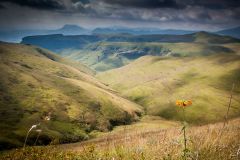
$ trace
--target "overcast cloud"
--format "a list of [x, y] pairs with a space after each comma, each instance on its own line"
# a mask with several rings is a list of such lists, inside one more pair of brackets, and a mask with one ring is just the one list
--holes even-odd
[[0, 5], [0, 25], [2, 29], [49, 29], [58, 28], [66, 24], [76, 24], [88, 28], [112, 26], [141, 27], [151, 27], [177, 29], [206, 30], [212, 31], [224, 28], [230, 28], [240, 25], [240, 0], [1, 0]]

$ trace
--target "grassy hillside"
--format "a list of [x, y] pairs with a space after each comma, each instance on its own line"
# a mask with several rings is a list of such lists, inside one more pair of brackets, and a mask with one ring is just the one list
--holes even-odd
[[[0, 116], [0, 149], [6, 149], [11, 147], [22, 146], [28, 130], [32, 125], [40, 123], [37, 128], [42, 130], [37, 144], [62, 143], [73, 142], [88, 139], [91, 132], [95, 130], [100, 131], [107, 131], [112, 129], [112, 127], [121, 124], [127, 124], [136, 120], [141, 113], [141, 107], [138, 105], [118, 96], [115, 92], [106, 86], [99, 82], [92, 76], [93, 72], [83, 65], [62, 58], [44, 49], [32, 46], [18, 44], [0, 43]], [[37, 132], [33, 131], [30, 135], [28, 144], [32, 145], [37, 138]], [[45, 117], [50, 117], [49, 121], [45, 120]]]
[[240, 40], [229, 36], [222, 36], [215, 34], [211, 34], [207, 32], [198, 32], [194, 34], [192, 34], [194, 38], [194, 42], [207, 43], [218, 44], [231, 43], [236, 42], [240, 42]]
[[[191, 43], [166, 43], [148, 42], [144, 43], [126, 42], [100, 42], [102, 43], [93, 44], [88, 46], [84, 49], [80, 50], [65, 50], [61, 52], [62, 55], [67, 57], [81, 62], [88, 66], [97, 71], [104, 71], [123, 66], [127, 64], [140, 57], [147, 55], [170, 56], [176, 57], [193, 56], [202, 56], [223, 53], [236, 53], [231, 47], [233, 46], [226, 46], [218, 44], [204, 43], [197, 42]], [[229, 44], [239, 44], [237, 43], [226, 43]]]
[[[123, 67], [100, 73], [97, 76], [101, 81], [120, 92], [124, 96], [144, 106], [147, 114], [152, 115], [156, 115], [173, 120], [180, 120], [181, 118], [175, 106], [175, 101], [178, 99], [190, 99], [193, 101], [193, 105], [187, 110], [187, 121], [191, 123], [199, 124], [217, 121], [223, 119], [226, 112], [229, 101], [231, 87], [234, 82], [235, 86], [233, 93], [232, 107], [230, 111], [230, 117], [236, 117], [240, 115], [240, 56], [236, 54], [217, 54], [206, 56], [169, 57], [149, 56], [144, 56], [129, 64]], [[187, 51], [190, 48], [186, 47]]]

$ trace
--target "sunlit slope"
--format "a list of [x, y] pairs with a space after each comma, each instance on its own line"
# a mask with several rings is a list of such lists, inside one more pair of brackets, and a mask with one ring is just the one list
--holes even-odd
[[174, 57], [197, 56], [203, 56], [216, 54], [223, 53], [228, 54], [238, 52], [231, 47], [235, 45], [239, 46], [239, 43], [226, 43], [226, 46], [222, 44], [216, 44], [195, 42], [191, 43], [168, 43], [148, 42], [144, 43], [126, 42], [101, 42], [103, 43], [89, 45], [89, 47], [83, 50], [68, 50], [61, 52], [68, 58], [77, 60], [97, 71], [105, 71], [111, 69], [120, 67], [130, 63], [131, 62], [140, 57], [147, 55], [170, 56]]
[[187, 109], [187, 120], [192, 123], [204, 123], [222, 120], [226, 113], [230, 95], [230, 91], [233, 83], [235, 84], [233, 95], [232, 106], [230, 110], [230, 117], [240, 116], [240, 56], [236, 54], [219, 54], [219, 55], [187, 57], [171, 57], [145, 56], [140, 58], [126, 66], [101, 73], [100, 72], [97, 76], [101, 81], [119, 91], [123, 95], [144, 106], [147, 114], [154, 115], [158, 115], [169, 119], [180, 120], [180, 113], [175, 105], [175, 101], [178, 99], [190, 99], [193, 101], [193, 105]]
[[[106, 131], [119, 124], [127, 124], [137, 119], [137, 115], [141, 113], [141, 107], [136, 104], [118, 96], [111, 89], [99, 82], [93, 77], [90, 69], [80, 64], [67, 60], [61, 58], [46, 50], [32, 46], [14, 44], [0, 43], [0, 115], [0, 149], [5, 149], [12, 146], [22, 146], [27, 130], [34, 124], [41, 123], [40, 127], [42, 131], [39, 141], [40, 144], [73, 142], [89, 138], [88, 134], [93, 130]], [[38, 133], [34, 132], [30, 136], [29, 144], [33, 144]], [[48, 121], [43, 120], [49, 114], [52, 120]]]

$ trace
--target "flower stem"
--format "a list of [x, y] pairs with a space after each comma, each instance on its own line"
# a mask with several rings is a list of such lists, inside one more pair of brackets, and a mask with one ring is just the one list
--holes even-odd
[[184, 142], [184, 160], [186, 160], [187, 144], [187, 140], [186, 133], [186, 126], [185, 117], [186, 119], [185, 114], [185, 109], [183, 106], [183, 117], [184, 121], [183, 124], [183, 128]]
[[28, 137], [31, 130], [29, 130], [26, 136], [23, 148], [25, 148]]
[[183, 128], [184, 136], [184, 159], [186, 159], [187, 145], [186, 132], [185, 128], [187, 127], [184, 125], [184, 130]]
[[37, 142], [40, 135], [40, 132], [39, 132], [37, 137], [34, 143], [35, 146]]

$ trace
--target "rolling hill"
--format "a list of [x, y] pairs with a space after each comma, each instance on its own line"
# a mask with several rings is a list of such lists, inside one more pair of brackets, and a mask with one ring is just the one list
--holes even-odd
[[194, 40], [191, 42], [182, 42], [180, 41], [176, 43], [164, 42], [103, 42], [95, 43], [88, 45], [82, 49], [67, 49], [60, 52], [63, 56], [79, 61], [97, 71], [104, 71], [123, 66], [130, 63], [134, 60], [138, 58], [146, 55], [169, 56], [177, 57], [192, 56], [200, 56], [209, 55], [223, 53], [234, 53], [231, 47], [224, 46], [224, 44], [236, 44], [237, 47], [239, 43], [230, 43], [233, 42], [239, 42], [239, 40], [228, 37], [211, 34], [204, 32], [200, 32], [195, 34], [191, 35]]
[[[172, 120], [181, 120], [181, 114], [175, 105], [175, 101], [178, 99], [190, 99], [193, 101], [193, 105], [187, 109], [187, 122], [195, 124], [200, 124], [212, 122], [221, 121], [225, 115], [229, 101], [230, 92], [233, 82], [235, 85], [233, 96], [232, 107], [230, 111], [230, 117], [236, 117], [240, 115], [240, 60], [239, 51], [236, 53], [223, 53], [201, 56], [170, 57], [148, 56], [144, 56], [125, 66], [97, 74], [97, 76], [101, 81], [120, 92], [123, 96], [128, 98], [143, 106], [147, 114], [151, 115], [160, 116]], [[184, 45], [186, 52], [190, 49]]]
[[[128, 34], [100, 35], [71, 36], [55, 35], [37, 36], [25, 37], [21, 43], [38, 45], [56, 52], [65, 57], [76, 60], [88, 66], [94, 70], [99, 71], [105, 71], [111, 69], [120, 67], [125, 65], [140, 57], [145, 55], [174, 56], [190, 56], [201, 55], [205, 54], [207, 55], [221, 52], [228, 53], [234, 52], [227, 47], [222, 46], [225, 44], [235, 43], [240, 42], [240, 40], [233, 38], [225, 36], [221, 36], [205, 32], [198, 32], [193, 34], [181, 35], [132, 35]], [[186, 47], [188, 48], [186, 51]]]
[[[104, 71], [123, 66], [130, 63], [136, 59], [143, 56], [148, 55], [162, 56], [165, 57], [169, 56], [173, 57], [198, 56], [210, 55], [222, 53], [236, 53], [231, 48], [223, 45], [202, 43], [165, 43], [149, 42], [145, 43], [115, 42], [101, 42], [103, 43], [89, 45], [89, 46], [82, 50], [66, 50], [60, 53], [64, 56], [78, 61], [79, 61], [95, 70], [99, 72]], [[226, 43], [229, 44], [233, 44], [235, 43]], [[236, 44], [238, 47], [238, 42]]]
[[[37, 128], [42, 130], [41, 134], [39, 138], [38, 144], [61, 143], [74, 142], [87, 139], [91, 136], [91, 132], [111, 130], [115, 126], [121, 124], [127, 124], [138, 119], [142, 112], [142, 107], [121, 97], [114, 91], [97, 80], [92, 76], [94, 72], [85, 66], [76, 62], [62, 58], [55, 54], [45, 49], [29, 45], [5, 43], [0, 42], [0, 101], [0, 149], [4, 149], [22, 146], [28, 130], [34, 124], [40, 124]], [[33, 144], [38, 133], [33, 131], [30, 135], [28, 143]], [[45, 117], [49, 117], [47, 121]]]

